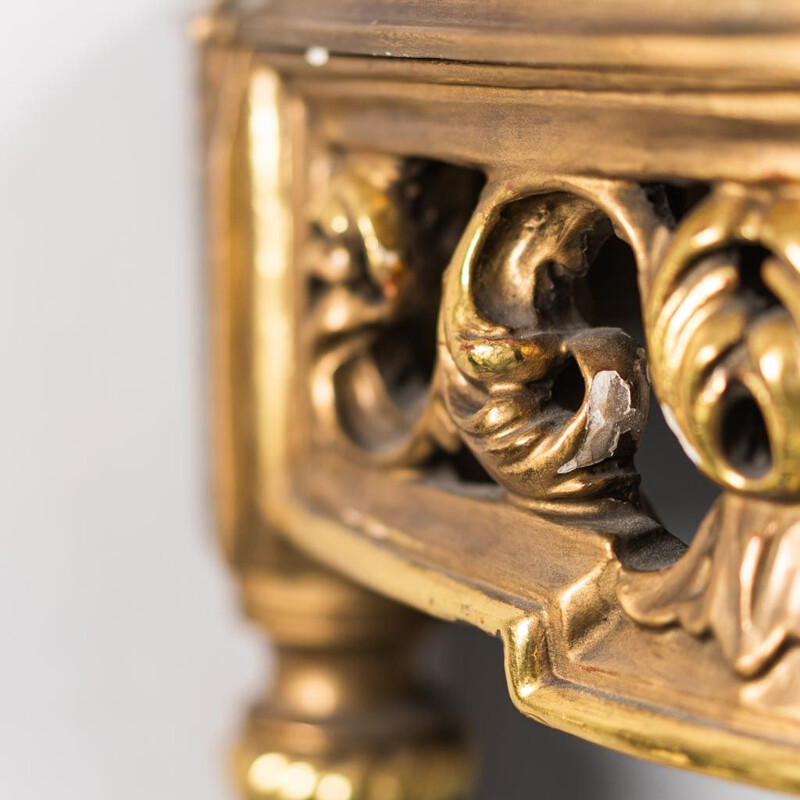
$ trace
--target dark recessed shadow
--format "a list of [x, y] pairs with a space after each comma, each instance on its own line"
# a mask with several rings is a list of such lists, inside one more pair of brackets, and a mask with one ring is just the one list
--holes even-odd
[[[642, 476], [642, 488], [656, 514], [670, 532], [685, 542], [691, 542], [700, 523], [719, 494], [719, 489], [699, 471], [684, 452], [675, 436], [667, 426], [655, 396], [651, 395], [648, 423], [635, 460], [636, 467]], [[616, 237], [610, 237], [598, 254], [583, 287], [584, 293], [580, 297], [585, 315], [593, 325], [622, 327], [641, 347], [645, 345], [641, 303], [637, 283], [636, 263], [630, 248]], [[693, 187], [691, 192], [675, 189], [669, 197], [676, 213], [685, 213], [686, 204], [695, 202], [702, 194], [702, 187]]]
[[683, 451], [676, 437], [668, 427], [655, 397], [651, 397], [650, 410], [644, 436], [635, 459], [636, 466], [642, 477], [642, 490], [661, 521], [670, 532], [688, 544], [692, 541], [699, 525], [720, 493], [720, 488], [702, 474]]

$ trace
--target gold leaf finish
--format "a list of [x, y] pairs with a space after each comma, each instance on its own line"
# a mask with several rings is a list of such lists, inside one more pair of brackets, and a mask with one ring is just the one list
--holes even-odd
[[[750, 679], [771, 666], [784, 651], [800, 640], [800, 607], [797, 600], [800, 553], [800, 508], [726, 493], [715, 505], [702, 524], [688, 553], [665, 574], [627, 573], [620, 587], [620, 600], [625, 611], [633, 617], [655, 626], [678, 624], [697, 637], [713, 632], [725, 656], [740, 675]], [[785, 701], [800, 697], [800, 680], [784, 687]]]
[[[538, 195], [480, 212], [446, 275], [439, 350], [443, 374], [442, 384], [446, 408], [485, 470], [518, 499], [549, 500], [603, 496], [633, 499], [638, 479], [630, 459], [646, 422], [649, 398], [644, 355], [627, 334], [617, 328], [589, 328], [574, 303], [575, 283], [587, 273], [594, 255], [613, 230], [604, 211], [582, 197], [561, 192]], [[559, 394], [561, 379], [572, 366], [577, 373]]]
[[[752, 187], [724, 184], [682, 221], [653, 278], [646, 314], [651, 373], [668, 422], [697, 466], [728, 489], [705, 518], [688, 553], [675, 565], [661, 573], [624, 571], [619, 591], [622, 607], [634, 620], [656, 627], [679, 625], [694, 636], [714, 635], [725, 660], [744, 678], [762, 677], [776, 712], [797, 714], [800, 684], [774, 665], [782, 659], [791, 664], [798, 635], [797, 588], [800, 584], [800, 541], [797, 536], [800, 507], [794, 504], [800, 489], [800, 253], [798, 246], [800, 196], [793, 186]], [[743, 703], [754, 693], [743, 690]]]
[[[493, 25], [477, 0], [425, 4], [371, 0], [282, 0], [256, 7], [231, 0], [195, 28], [203, 39], [212, 292], [216, 483], [220, 540], [239, 581], [246, 613], [277, 642], [278, 675], [247, 719], [233, 768], [242, 796], [334, 800], [464, 798], [473, 779], [467, 751], [440, 703], [419, 703], [406, 659], [421, 613], [463, 621], [503, 640], [510, 697], [523, 714], [592, 742], [674, 766], [800, 793], [800, 538], [800, 126], [799, 13], [791, 1], [640, 6], [634, 3], [493, 3]], [[698, 468], [724, 488], [689, 548], [663, 530], [639, 489], [633, 458], [645, 430], [651, 380], [668, 422]], [[640, 302], [647, 353], [637, 344]]]
[[667, 418], [690, 457], [711, 478], [732, 489], [782, 500], [797, 499], [800, 489], [800, 219], [800, 191], [792, 187], [751, 187], [724, 185], [682, 222], [655, 276], [647, 302], [648, 345], [652, 377]]

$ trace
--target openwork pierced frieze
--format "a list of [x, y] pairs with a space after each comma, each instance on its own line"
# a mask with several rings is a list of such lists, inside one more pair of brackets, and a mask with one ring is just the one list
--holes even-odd
[[[796, 187], [749, 187], [725, 185], [693, 212], [676, 233], [657, 272], [646, 306], [653, 378], [667, 418], [692, 461], [727, 490], [704, 521], [690, 553], [663, 575], [630, 575], [623, 588], [623, 605], [636, 620], [655, 625], [680, 624], [695, 635], [714, 633], [731, 665], [744, 677], [756, 676], [790, 653], [798, 635], [798, 511], [800, 380], [799, 296], [798, 201]], [[797, 683], [781, 676], [782, 691], [791, 705], [797, 706]]]
[[[708, 46], [697, 50], [675, 33], [692, 68], [673, 65], [657, 9], [644, 15], [641, 45], [634, 54], [549, 17], [534, 25], [516, 5], [501, 3], [508, 57], [492, 36], [476, 38], [435, 16], [419, 28], [400, 3], [381, 8], [400, 27], [373, 25], [371, 15], [313, 26], [281, 3], [242, 16], [234, 2], [213, 19], [207, 62], [215, 89], [209, 106], [220, 326], [217, 380], [221, 406], [223, 533], [252, 609], [273, 611], [271, 590], [254, 588], [259, 570], [275, 581], [284, 540], [350, 581], [433, 616], [467, 622], [503, 639], [509, 688], [516, 706], [530, 717], [607, 746], [665, 763], [800, 792], [800, 148], [800, 76], [790, 50], [747, 43], [741, 5], [732, 4], [726, 23], [686, 8], [685, 31]], [[661, 476], [637, 471], [637, 454], [659, 416], [686, 457], [684, 470], [718, 489], [696, 530], [668, 530], [645, 489]], [[356, 625], [365, 596], [350, 588], [342, 625]], [[358, 647], [393, 638], [369, 617]], [[757, 65], [743, 72], [721, 39]], [[453, 738], [444, 737], [443, 753], [461, 763]], [[780, 7], [781, 37], [793, 30]], [[374, 676], [389, 667], [375, 656]], [[328, 7], [308, 1], [327, 20]], [[563, 59], [582, 53], [571, 70]]]
[[[797, 434], [800, 393], [797, 312], [800, 284], [795, 244], [800, 216], [794, 187], [720, 183], [676, 220], [668, 202], [668, 187], [619, 181], [553, 179], [539, 183], [490, 179], [478, 198], [466, 177], [436, 214], [452, 252], [445, 269], [441, 252], [418, 248], [433, 235], [429, 229], [411, 246], [419, 223], [407, 199], [422, 192], [423, 166], [361, 152], [334, 157], [328, 192], [313, 226], [325, 232], [326, 253], [312, 237], [308, 264], [313, 342], [309, 384], [319, 445], [384, 470], [413, 467], [420, 483], [439, 481], [439, 492], [486, 492], [496, 487], [494, 502], [509, 503], [562, 526], [576, 526], [585, 540], [606, 540], [613, 551], [568, 590], [582, 596], [576, 607], [561, 600], [562, 625], [580, 646], [599, 637], [613, 608], [642, 631], [680, 628], [726, 669], [738, 703], [800, 721], [800, 678], [796, 678], [800, 573]], [[724, 488], [687, 550], [664, 530], [640, 489], [633, 458], [647, 421], [651, 384], [666, 419], [691, 461]], [[604, 245], [615, 237], [627, 242], [636, 260], [642, 293], [644, 342], [618, 327], [591, 324], [593, 299], [586, 277]], [[370, 192], [381, 179], [378, 163], [393, 176], [380, 196], [394, 211], [372, 204], [346, 210], [337, 204], [343, 181], [354, 191], [364, 180], [354, 163], [369, 171]], [[380, 257], [391, 265], [382, 280], [373, 265], [374, 230], [390, 218]], [[375, 345], [383, 338], [414, 364], [381, 363]], [[420, 332], [433, 336], [433, 319], [437, 320], [435, 358], [420, 357]], [[349, 308], [338, 328], [325, 327], [332, 299]], [[342, 247], [361, 271], [338, 278]], [[350, 520], [366, 520], [350, 507]], [[394, 285], [409, 287], [406, 298]], [[457, 477], [442, 481], [449, 468]]]

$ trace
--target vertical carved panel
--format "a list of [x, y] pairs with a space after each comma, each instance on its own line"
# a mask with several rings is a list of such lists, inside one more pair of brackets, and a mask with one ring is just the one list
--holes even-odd
[[[288, 184], [293, 147], [302, 147], [302, 108], [273, 70], [254, 68], [249, 54], [231, 56], [209, 114], [209, 149], [212, 264], [217, 492], [219, 537], [239, 581], [244, 610], [275, 644], [275, 676], [248, 713], [232, 760], [239, 796], [248, 800], [372, 800], [381, 796], [404, 800], [464, 800], [472, 781], [469, 751], [446, 706], [429, 691], [421, 691], [410, 653], [422, 618], [413, 611], [370, 592], [310, 561], [284, 540], [272, 503], [283, 494], [290, 477], [284, 461], [291, 438], [285, 424], [292, 368], [293, 282], [288, 266], [297, 221]], [[400, 230], [386, 197], [355, 179], [334, 200], [346, 204], [349, 223], [358, 225], [364, 252], [357, 275], [333, 268], [337, 261], [314, 262], [318, 277], [333, 285], [364, 277], [373, 282], [378, 298], [368, 297], [374, 311], [366, 323], [367, 350], [375, 332], [403, 317], [392, 310], [396, 298], [408, 298], [403, 268], [392, 256], [400, 251], [395, 236]], [[320, 306], [321, 327], [341, 309], [334, 290]], [[320, 224], [320, 235], [338, 229], [337, 206], [333, 200]], [[334, 350], [349, 333], [346, 323], [328, 332]], [[377, 158], [360, 177], [371, 181], [388, 162]]]
[[449, 166], [364, 153], [333, 156], [330, 173], [314, 215], [312, 236], [305, 253], [306, 268], [311, 278], [312, 398], [318, 418], [318, 436], [332, 441], [352, 455], [376, 464], [400, 466], [421, 462], [438, 447], [452, 449], [458, 445], [435, 390], [431, 389], [441, 274], [471, 210], [479, 180], [474, 173]]

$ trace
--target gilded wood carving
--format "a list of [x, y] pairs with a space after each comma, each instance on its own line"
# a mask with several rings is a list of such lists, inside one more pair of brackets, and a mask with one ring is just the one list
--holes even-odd
[[[511, 188], [489, 179], [443, 276], [436, 357], [425, 391], [418, 393], [410, 441], [425, 443], [409, 460], [407, 450], [381, 466], [425, 465], [439, 454], [468, 450], [510, 502], [554, 519], [580, 520], [586, 539], [609, 536], [617, 555], [571, 585], [567, 597], [580, 587], [578, 606], [560, 603], [568, 636], [597, 636], [596, 619], [607, 617], [614, 605], [635, 623], [655, 630], [676, 625], [701, 641], [716, 640], [742, 706], [795, 718], [800, 684], [793, 676], [798, 581], [796, 543], [798, 512], [791, 502], [796, 467], [793, 460], [798, 356], [794, 318], [796, 272], [783, 226], [794, 226], [792, 189], [721, 185], [676, 223], [668, 207], [665, 188], [622, 183], [524, 184]], [[656, 396], [683, 447], [696, 465], [725, 486], [726, 493], [709, 512], [687, 554], [664, 532], [640, 494], [632, 457], [645, 428], [652, 374]], [[650, 358], [621, 328], [591, 326], [581, 312], [581, 280], [615, 229], [634, 244], [643, 292], [645, 337]], [[323, 397], [336, 381], [312, 368], [312, 395]], [[353, 319], [364, 331], [373, 317], [355, 314]], [[412, 251], [399, 247], [394, 260], [404, 264]], [[355, 412], [363, 416], [375, 411], [362, 402]], [[378, 437], [371, 439], [372, 452], [384, 451]], [[383, 431], [387, 447], [394, 440], [391, 427]], [[365, 390], [360, 396], [371, 401], [381, 393]], [[403, 313], [421, 313], [407, 300]]]
[[[694, 463], [727, 488], [766, 499], [746, 499], [729, 491], [708, 514], [689, 553], [667, 570], [624, 569], [618, 591], [623, 610], [639, 623], [656, 627], [678, 624], [694, 635], [714, 634], [733, 669], [747, 678], [761, 674], [792, 644], [800, 629], [796, 616], [798, 511], [790, 504], [770, 502], [767, 498], [792, 499], [800, 470], [796, 452], [800, 349], [795, 315], [800, 285], [791, 239], [798, 217], [794, 190], [723, 185], [678, 225], [648, 277], [645, 326], [651, 361], [622, 329], [590, 327], [576, 306], [576, 282], [585, 275], [602, 243], [613, 234], [613, 222], [595, 201], [567, 191], [549, 191], [509, 200], [490, 192], [465, 232], [445, 275], [438, 335], [438, 357], [426, 392], [420, 393], [413, 424], [401, 419], [408, 443], [387, 462], [397, 466], [423, 462], [437, 447], [454, 452], [459, 437], [513, 502], [552, 512], [565, 502], [592, 499], [593, 506], [581, 505], [582, 513], [598, 515], [625, 502], [640, 526], [643, 514], [632, 456], [646, 424], [651, 373], [668, 421]], [[365, 422], [375, 414], [385, 430], [372, 436], [371, 449], [380, 453], [396, 439], [391, 424], [398, 415], [373, 360], [367, 374], [350, 379], [372, 384], [349, 393], [364, 398], [352, 414]], [[331, 297], [351, 311], [334, 315], [345, 323], [327, 335], [341, 335], [347, 325], [362, 332], [374, 330], [377, 305], [367, 306], [359, 289], [339, 282], [313, 313], [329, 320]], [[414, 313], [414, 302], [393, 288], [410, 248], [399, 244], [392, 252], [382, 290], [383, 320]], [[327, 352], [311, 375], [314, 396], [335, 396], [338, 382], [329, 369]], [[337, 173], [324, 214], [347, 213], [335, 207], [342, 179], [351, 181], [351, 193], [366, 179]], [[329, 276], [339, 255], [314, 251], [313, 276]], [[385, 237], [399, 243], [402, 226], [397, 199]], [[372, 181], [381, 181], [380, 161], [355, 156]], [[372, 220], [390, 217], [385, 208], [362, 213], [360, 231]], [[372, 228], [358, 237], [369, 266]], [[403, 193], [397, 182], [380, 195], [384, 203]], [[797, 704], [793, 686], [780, 679], [789, 707]], [[383, 162], [398, 178], [403, 168], [393, 160]], [[339, 338], [339, 352], [352, 359], [347, 341]]]
[[[797, 439], [800, 405], [800, 341], [797, 328], [800, 278], [797, 248], [799, 207], [794, 187], [723, 185], [680, 225], [657, 270], [646, 307], [651, 373], [667, 419], [693, 462], [727, 489], [705, 520], [688, 555], [663, 575], [628, 575], [620, 593], [624, 608], [636, 619], [651, 625], [679, 624], [696, 635], [714, 633], [731, 665], [743, 676], [756, 677], [782, 656], [789, 657], [798, 632], [796, 599], [800, 586], [797, 543], [797, 482], [800, 478]], [[788, 704], [797, 707], [797, 682], [781, 676], [782, 692]]]
[[[638, 49], [620, 48], [610, 21], [586, 3], [574, 15], [500, 1], [491, 31], [476, 21], [477, 3], [450, 0], [441, 6], [467, 13], [459, 23], [415, 4], [362, 3], [326, 4], [306, 0], [253, 11], [228, 3], [202, 25], [210, 80], [211, 196], [217, 295], [217, 372], [221, 530], [252, 615], [285, 637], [278, 614], [261, 614], [284, 565], [284, 540], [347, 579], [437, 617], [463, 620], [503, 639], [510, 694], [523, 714], [599, 743], [656, 761], [800, 792], [800, 241], [800, 71], [790, 55], [800, 44], [797, 9], [781, 2], [753, 16], [732, 2], [704, 12], [686, 3], [681, 20], [666, 19], [658, 8], [637, 10]], [[693, 464], [722, 489], [688, 547], [665, 529], [641, 489], [634, 458], [655, 402]], [[642, 309], [640, 330], [606, 312], [609, 291], [635, 293]], [[450, 765], [465, 763], [454, 738], [436, 738]], [[462, 795], [468, 782], [453, 780], [430, 798]], [[369, 796], [368, 782], [352, 780], [348, 800]], [[405, 615], [387, 603], [387, 626], [401, 625]], [[636, 286], [623, 286], [624, 259], [634, 265]], [[244, 774], [260, 757], [251, 736]], [[301, 562], [314, 581], [338, 580]], [[603, 264], [605, 299], [592, 277]], [[351, 608], [368, 608], [371, 596], [363, 592]], [[313, 646], [337, 651], [334, 635]]]
[[446, 275], [439, 349], [446, 409], [482, 465], [518, 502], [596, 497], [633, 499], [637, 478], [630, 459], [644, 428], [650, 398], [643, 351], [619, 328], [590, 328], [576, 308], [574, 283], [588, 271], [593, 256], [612, 231], [611, 222], [598, 206], [579, 196], [561, 192], [536, 195], [491, 208], [467, 238]]

